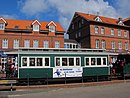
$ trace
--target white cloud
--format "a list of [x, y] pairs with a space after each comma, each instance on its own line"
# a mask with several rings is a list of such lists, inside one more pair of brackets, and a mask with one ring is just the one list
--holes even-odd
[[116, 6], [117, 10], [117, 11], [121, 17], [125, 18], [130, 17], [130, 0], [118, 0], [118, 2], [116, 2], [116, 0], [115, 1], [116, 3], [117, 8]]
[[18, 17], [15, 15], [11, 15], [4, 14], [0, 15], [1, 16], [6, 19], [16, 19]]
[[109, 5], [109, 3], [104, 1], [105, 0], [86, 0], [88, 1], [84, 0], [47, 0], [52, 3], [49, 4], [51, 4], [57, 8], [58, 12], [60, 15], [60, 16], [59, 20], [61, 24], [64, 24], [62, 25], [66, 28], [64, 29], [68, 28], [69, 24], [70, 24], [70, 20], [71, 20], [74, 13], [74, 12], [78, 11], [87, 13], [89, 12], [91, 14], [96, 14], [98, 11], [100, 14], [101, 15], [109, 17], [116, 17], [119, 15], [116, 12], [115, 8]]
[[[49, 10], [50, 11], [55, 9], [56, 11], [57, 9], [58, 16], [59, 14], [58, 20], [63, 27], [67, 30], [68, 27], [75, 12], [78, 11], [87, 13], [89, 12], [91, 14], [96, 14], [98, 11], [100, 14], [101, 15], [111, 17], [117, 17], [118, 15], [115, 8], [109, 5], [109, 3], [103, 0], [25, 0], [25, 2], [20, 2], [21, 11], [27, 15], [30, 16], [34, 16], [35, 14], [35, 16], [45, 13]], [[123, 1], [125, 0], [121, 0]]]
[[38, 15], [42, 13], [44, 13], [44, 12], [47, 8], [48, 7], [46, 1], [47, 0], [25, 0], [25, 2], [23, 1], [18, 2], [21, 8], [21, 12], [22, 12], [29, 16], [37, 15], [38, 13]]

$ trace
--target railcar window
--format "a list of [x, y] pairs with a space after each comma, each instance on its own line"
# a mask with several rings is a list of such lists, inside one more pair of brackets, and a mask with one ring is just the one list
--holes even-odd
[[91, 58], [91, 65], [96, 65], [95, 62], [96, 64], [95, 59], [95, 58]]
[[74, 66], [74, 58], [69, 58], [69, 66]]
[[42, 62], [42, 58], [37, 58], [37, 66], [43, 66]]
[[97, 65], [101, 65], [101, 58], [97, 58]]
[[45, 58], [45, 66], [49, 66], [49, 58]]
[[106, 65], [106, 58], [103, 58], [103, 65]]
[[60, 58], [56, 58], [56, 66], [60, 66]]
[[76, 66], [80, 66], [80, 58], [76, 58]]
[[67, 66], [67, 58], [62, 58], [62, 66]]
[[35, 58], [29, 58], [29, 63], [30, 61], [29, 66], [35, 66]]
[[27, 66], [27, 58], [22, 58], [22, 66]]
[[88, 67], [89, 63], [89, 58], [86, 58], [86, 64]]

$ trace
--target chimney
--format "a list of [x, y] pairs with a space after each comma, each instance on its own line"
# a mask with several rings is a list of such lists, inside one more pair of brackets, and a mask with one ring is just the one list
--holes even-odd
[[119, 17], [118, 20], [121, 21], [122, 21], [122, 17]]

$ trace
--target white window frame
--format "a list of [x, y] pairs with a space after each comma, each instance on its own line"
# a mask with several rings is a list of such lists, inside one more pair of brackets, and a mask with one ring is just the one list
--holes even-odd
[[14, 46], [13, 44], [14, 49], [20, 48], [19, 47], [19, 40], [17, 39], [14, 40]]
[[125, 42], [125, 50], [128, 50], [129, 45], [128, 42]]
[[49, 48], [49, 41], [48, 40], [44, 40], [43, 44], [44, 42], [44, 48]]
[[55, 41], [55, 48], [60, 48], [60, 41]]
[[33, 27], [33, 31], [39, 32], [40, 26], [36, 24], [34, 24]]
[[[39, 56], [36, 57], [32, 56], [28, 56], [30, 57], [24, 56], [22, 57], [21, 58], [21, 68], [49, 68], [50, 66], [50, 57], [48, 56], [43, 56], [45, 57]], [[29, 60], [30, 58], [34, 58], [35, 60], [35, 66], [30, 66], [30, 61]], [[37, 66], [37, 58], [42, 58], [42, 66]], [[23, 64], [22, 60], [23, 58], [27, 58], [27, 66], [22, 66]], [[45, 58], [49, 58], [49, 65], [47, 66], [45, 66]]]
[[0, 23], [0, 30], [4, 30], [5, 28], [5, 23]]
[[[84, 61], [85, 67], [102, 67], [107, 66], [107, 61], [107, 57], [84, 57]], [[97, 65], [97, 58], [101, 58], [101, 65]], [[91, 59], [94, 58], [95, 58], [95, 65], [92, 65], [91, 63]], [[86, 58], [89, 58], [89, 65], [86, 65]], [[103, 64], [103, 58], [105, 58], [106, 60], [106, 65]]]
[[26, 48], [30, 48], [30, 40], [24, 40], [24, 47]]
[[49, 26], [49, 32], [55, 32], [56, 31], [56, 27], [54, 26]]
[[99, 49], [100, 47], [100, 42], [97, 38], [96, 43], [96, 49]]
[[99, 33], [99, 29], [98, 26], [95, 26], [95, 34], [98, 34]]
[[[61, 56], [63, 57], [56, 56], [55, 59], [55, 67], [77, 67], [81, 67], [81, 61], [81, 57], [77, 57], [69, 56], [71, 57]], [[63, 66], [62, 63], [62, 58], [67, 58], [67, 66]], [[73, 58], [74, 60], [74, 66], [70, 66], [68, 60], [69, 62], [69, 58]], [[56, 66], [56, 58], [60, 58], [60, 66]], [[80, 65], [78, 66], [76, 64], [76, 58], [79, 58], [80, 64], [79, 62]]]
[[33, 40], [33, 48], [38, 48], [39, 46], [38, 40]]
[[121, 50], [122, 48], [122, 42], [118, 42], [118, 49]]
[[118, 36], [121, 36], [121, 31], [122, 30], [118, 29]]
[[124, 37], [127, 37], [127, 31], [125, 29], [124, 33]]
[[111, 35], [114, 36], [114, 29], [111, 29]]
[[8, 47], [8, 39], [3, 39], [2, 42], [2, 48], [7, 49]]
[[101, 28], [101, 34], [105, 34], [105, 29], [103, 28]]
[[106, 48], [106, 44], [105, 40], [102, 40], [102, 49], [105, 49]]
[[115, 41], [112, 41], [112, 49], [115, 49]]

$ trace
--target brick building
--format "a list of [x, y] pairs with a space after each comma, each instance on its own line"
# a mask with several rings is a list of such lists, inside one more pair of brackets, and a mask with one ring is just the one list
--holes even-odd
[[83, 48], [90, 48], [101, 49], [105, 49], [110, 52], [115, 53], [124, 53], [128, 52], [130, 48], [129, 49], [130, 44], [129, 40], [130, 40], [129, 34], [130, 26], [130, 20], [129, 18], [124, 20], [121, 19], [123, 18], [116, 19], [105, 17], [97, 15], [93, 15], [79, 12], [76, 12], [74, 15], [67, 32], [69, 34], [69, 38], [75, 40], [79, 43], [80, 43], [82, 49]]
[[64, 46], [64, 30], [60, 24], [56, 22], [53, 21], [49, 22], [41, 22], [37, 20], [15, 20], [5, 19], [2, 17], [0, 17], [0, 50], [3, 51], [7, 51], [17, 49], [20, 47], [29, 48], [63, 48]]

